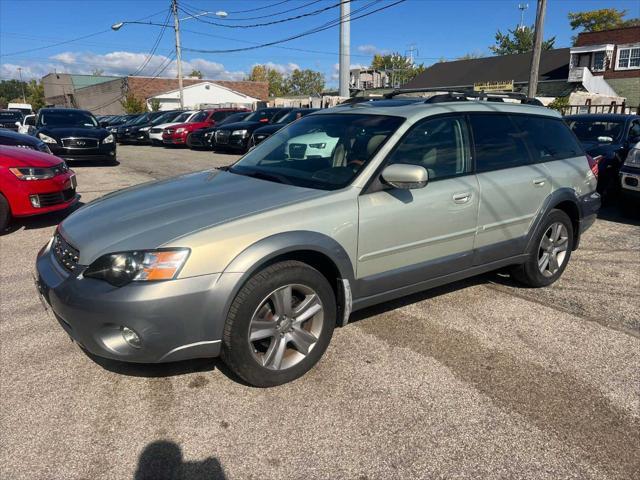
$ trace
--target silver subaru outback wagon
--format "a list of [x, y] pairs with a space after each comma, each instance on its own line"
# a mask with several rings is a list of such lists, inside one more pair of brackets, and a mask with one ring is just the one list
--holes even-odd
[[62, 327], [83, 348], [95, 355], [130, 362], [165, 362], [219, 355], [236, 374], [253, 386], [274, 386], [298, 378], [314, 366], [327, 348], [335, 326], [346, 325], [352, 311], [488, 271], [510, 266], [513, 276], [527, 286], [547, 287], [561, 276], [584, 231], [593, 223], [600, 204], [595, 176], [580, 145], [556, 112], [539, 106], [461, 99], [437, 102], [399, 97], [324, 110], [300, 119], [260, 144], [231, 167], [189, 174], [116, 192], [91, 202], [64, 220], [37, 258], [38, 286]]

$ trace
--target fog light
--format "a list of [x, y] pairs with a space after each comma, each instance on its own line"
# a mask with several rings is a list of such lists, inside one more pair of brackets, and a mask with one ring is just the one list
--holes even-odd
[[41, 207], [39, 197], [38, 195], [31, 195], [29, 196], [31, 204], [34, 208], [39, 208]]
[[133, 330], [125, 326], [121, 327], [121, 332], [124, 339], [129, 345], [135, 348], [141, 348], [141, 340], [137, 333]]

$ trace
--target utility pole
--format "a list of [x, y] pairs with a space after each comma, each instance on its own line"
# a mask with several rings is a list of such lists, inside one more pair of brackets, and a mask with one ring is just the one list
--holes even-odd
[[528, 92], [528, 96], [532, 98], [536, 96], [537, 90], [542, 43], [544, 18], [546, 10], [546, 0], [538, 0], [537, 7], [535, 27], [535, 34], [531, 63]]
[[183, 79], [181, 56], [181, 49], [179, 23], [178, 11], [178, 7], [177, 0], [172, 0], [172, 10], [174, 18], [175, 41], [177, 68], [179, 89], [179, 93], [180, 109], [184, 109]]
[[22, 69], [23, 68], [19, 67], [17, 69], [19, 73], [20, 82], [22, 90], [23, 103], [26, 103], [26, 99], [24, 86], [24, 82], [23, 82], [21, 73]]
[[340, 10], [341, 23], [340, 24], [339, 67], [339, 96], [344, 97], [349, 97], [350, 95], [349, 87], [350, 81], [350, 0], [346, 0], [341, 3]]

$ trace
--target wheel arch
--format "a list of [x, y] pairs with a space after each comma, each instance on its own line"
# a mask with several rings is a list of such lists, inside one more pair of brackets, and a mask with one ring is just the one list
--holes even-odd
[[574, 240], [572, 250], [577, 250], [580, 240], [580, 221], [582, 217], [582, 212], [580, 204], [580, 200], [574, 189], [568, 188], [562, 188], [553, 192], [548, 196], [538, 214], [528, 235], [526, 252], [531, 252], [534, 247], [533, 240], [541, 227], [543, 221], [551, 210], [558, 209], [566, 213], [570, 218], [574, 232]]
[[274, 235], [265, 238], [249, 246], [234, 258], [222, 273], [222, 277], [228, 274], [234, 277], [233, 285], [228, 293], [224, 313], [225, 319], [232, 301], [245, 283], [258, 271], [280, 261], [289, 260], [296, 260], [305, 263], [319, 271], [328, 281], [334, 291], [338, 308], [337, 325], [344, 325], [351, 310], [351, 294], [349, 285], [352, 285], [355, 277], [353, 267], [349, 256], [343, 247], [334, 239], [321, 233], [308, 231], [293, 231]]

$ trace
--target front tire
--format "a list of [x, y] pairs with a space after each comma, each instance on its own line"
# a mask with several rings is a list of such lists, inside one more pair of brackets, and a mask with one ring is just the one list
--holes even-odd
[[534, 246], [527, 261], [512, 270], [512, 276], [519, 282], [527, 286], [536, 288], [551, 285], [561, 276], [569, 262], [574, 243], [574, 236], [573, 225], [567, 214], [560, 210], [555, 209], [550, 211], [533, 241]]
[[294, 261], [284, 261], [270, 266], [253, 275], [238, 293], [231, 306], [224, 328], [222, 358], [229, 368], [246, 382], [257, 387], [269, 387], [283, 384], [299, 378], [312, 368], [320, 359], [330, 342], [336, 321], [336, 302], [334, 292], [326, 278], [319, 272], [305, 263]]
[[8, 203], [4, 196], [0, 193], [0, 236], [4, 233], [11, 219], [11, 211]]
[[186, 146], [190, 149], [193, 149], [194, 147], [192, 145], [191, 133], [189, 133], [186, 138], [185, 142]]

